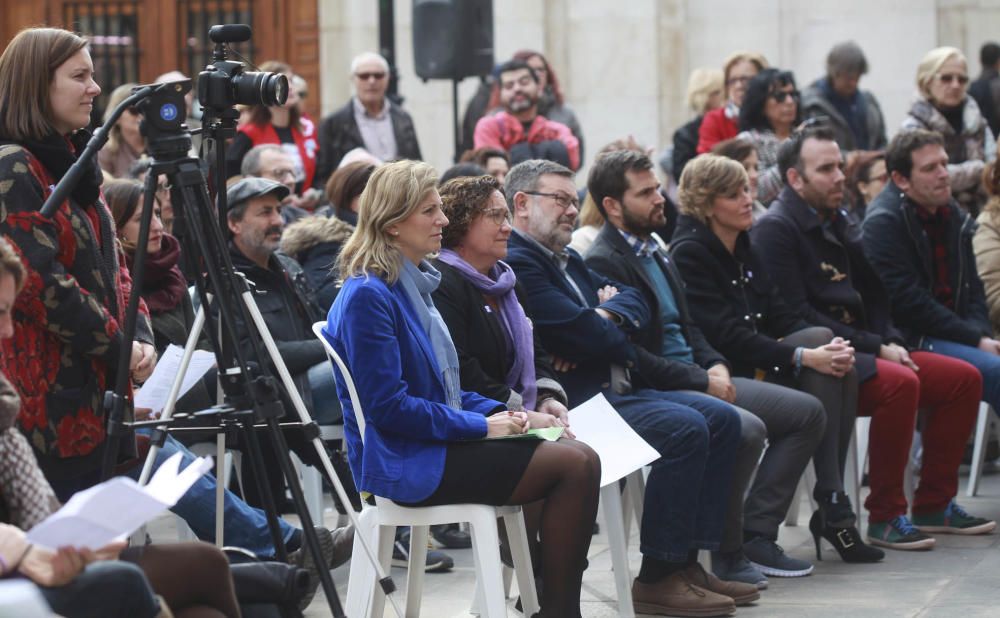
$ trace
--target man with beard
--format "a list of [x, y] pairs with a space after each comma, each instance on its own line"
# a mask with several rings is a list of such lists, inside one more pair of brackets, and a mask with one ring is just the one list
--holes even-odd
[[[684, 283], [668, 255], [650, 235], [665, 223], [664, 202], [650, 159], [636, 151], [614, 151], [599, 157], [590, 170], [587, 188], [607, 221], [586, 256], [586, 264], [599, 273], [641, 291], [654, 318], [636, 334], [635, 341], [653, 355], [689, 366], [706, 377], [703, 397], [714, 397], [734, 404], [741, 415], [741, 442], [738, 450], [720, 550], [712, 552], [712, 569], [720, 579], [752, 583], [763, 589], [767, 584], [766, 574], [780, 577], [806, 575], [813, 571], [811, 563], [786, 556], [775, 543], [779, 527], [795, 494], [798, 481], [822, 436], [825, 420], [822, 404], [813, 396], [775, 384], [732, 376], [725, 358], [712, 348], [690, 316], [684, 292]], [[751, 492], [744, 503], [747, 488], [767, 439], [769, 444]], [[633, 385], [644, 382], [641, 373], [633, 378]]]
[[[923, 350], [908, 350], [902, 333], [893, 326], [889, 300], [881, 281], [865, 257], [857, 224], [842, 209], [845, 180], [841, 167], [841, 155], [833, 129], [816, 125], [794, 135], [779, 149], [779, 168], [788, 184], [751, 232], [752, 240], [787, 303], [811, 324], [826, 327], [855, 346], [859, 387], [858, 416], [870, 416], [870, 493], [865, 504], [869, 511], [868, 542], [893, 549], [930, 549], [935, 542], [925, 531], [967, 534], [988, 533], [996, 523], [967, 515], [953, 500], [958, 488], [958, 470], [965, 444], [976, 417], [982, 392], [982, 380], [972, 364]], [[907, 501], [902, 487], [919, 406], [922, 411], [923, 454], [919, 485], [914, 492], [912, 524], [907, 517]]]
[[[662, 358], [629, 341], [649, 322], [649, 311], [639, 292], [590, 271], [577, 252], [568, 248], [579, 205], [571, 170], [551, 161], [529, 160], [512, 167], [505, 181], [506, 199], [512, 212], [514, 232], [509, 241], [508, 261], [526, 293], [528, 311], [545, 348], [555, 357], [554, 367], [573, 407], [601, 392], [626, 422], [660, 454], [647, 480], [641, 529], [642, 566], [632, 588], [633, 604], [636, 612], [688, 616], [729, 615], [737, 606], [753, 602], [760, 594], [755, 584], [722, 580], [703, 570], [697, 561], [698, 549], [718, 549], [740, 431], [740, 416], [727, 402], [689, 391], [705, 391], [710, 381], [703, 368]], [[629, 370], [643, 378], [631, 384]]]
[[863, 226], [863, 242], [865, 254], [887, 289], [892, 305], [892, 316], [910, 346], [965, 360], [977, 368], [983, 377], [983, 399], [1000, 413], [1000, 342], [993, 338], [982, 282], [977, 272], [972, 242], [976, 222], [958, 206], [951, 192], [947, 157], [940, 134], [924, 130], [907, 130], [897, 134], [890, 143], [886, 155], [886, 166], [892, 180], [870, 205]]
[[499, 77], [500, 99], [503, 109], [495, 114], [485, 116], [477, 122], [474, 134], [474, 148], [494, 147], [510, 152], [512, 164], [531, 159], [547, 159], [577, 171], [580, 166], [579, 142], [566, 125], [548, 119], [538, 114], [538, 103], [540, 95], [538, 75], [525, 61], [513, 60], [502, 65], [498, 71]]

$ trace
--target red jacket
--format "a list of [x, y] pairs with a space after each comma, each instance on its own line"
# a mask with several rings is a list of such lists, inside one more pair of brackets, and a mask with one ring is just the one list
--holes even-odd
[[550, 120], [541, 115], [535, 116], [526, 137], [521, 122], [504, 110], [492, 115], [485, 116], [478, 121], [474, 134], [474, 145], [476, 149], [484, 147], [494, 147], [509, 151], [518, 143], [526, 142], [532, 144], [555, 140], [562, 142], [568, 151], [571, 169], [576, 170], [580, 167], [579, 141], [566, 125]]
[[[316, 139], [314, 122], [303, 117], [300, 122], [301, 128], [292, 127], [291, 132], [302, 162], [304, 170], [303, 190], [311, 187], [316, 169], [318, 146]], [[248, 123], [239, 127], [238, 131], [247, 135], [250, 139], [253, 147], [264, 144], [282, 144], [273, 125], [269, 123], [262, 125]]]
[[703, 154], [708, 152], [718, 143], [736, 137], [739, 131], [737, 121], [726, 116], [726, 108], [722, 107], [707, 112], [704, 116], [699, 131], [699, 140], [696, 153]]

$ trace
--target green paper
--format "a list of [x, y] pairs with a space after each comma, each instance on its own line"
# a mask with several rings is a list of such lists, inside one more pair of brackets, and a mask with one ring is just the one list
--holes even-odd
[[486, 439], [540, 439], [550, 441], [554, 441], [561, 437], [564, 432], [565, 427], [549, 427], [547, 428], [537, 428], [529, 429], [526, 433], [512, 435], [502, 436]]

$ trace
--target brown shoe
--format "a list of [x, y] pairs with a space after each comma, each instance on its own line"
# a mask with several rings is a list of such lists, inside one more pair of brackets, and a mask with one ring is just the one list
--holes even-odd
[[731, 597], [737, 606], [747, 605], [759, 599], [760, 593], [756, 585], [733, 581], [722, 580], [712, 573], [706, 571], [699, 562], [694, 562], [682, 571], [692, 584], [718, 594]]
[[634, 610], [639, 613], [695, 618], [721, 616], [728, 616], [735, 613], [735, 605], [732, 598], [705, 589], [691, 583], [683, 572], [676, 572], [655, 584], [645, 584], [636, 579], [633, 583], [632, 590]]

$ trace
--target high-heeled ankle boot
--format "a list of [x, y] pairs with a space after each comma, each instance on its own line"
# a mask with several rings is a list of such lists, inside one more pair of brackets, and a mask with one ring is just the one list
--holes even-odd
[[827, 523], [822, 507], [814, 512], [809, 523], [809, 528], [814, 540], [817, 560], [822, 561], [820, 538], [826, 539], [833, 547], [844, 561], [850, 563], [867, 563], [878, 562], [884, 558], [884, 552], [863, 542], [861, 535], [854, 525], [836, 527]]

